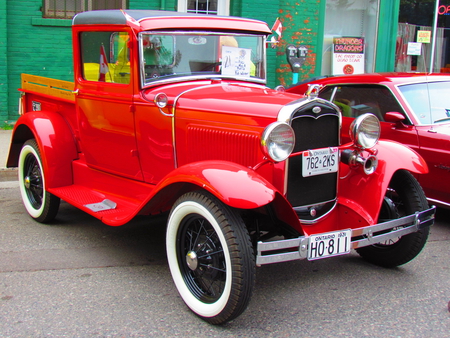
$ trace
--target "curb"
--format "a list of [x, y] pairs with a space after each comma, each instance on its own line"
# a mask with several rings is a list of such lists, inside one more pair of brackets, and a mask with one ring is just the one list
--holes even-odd
[[17, 168], [0, 168], [0, 182], [17, 181], [18, 179], [18, 172]]

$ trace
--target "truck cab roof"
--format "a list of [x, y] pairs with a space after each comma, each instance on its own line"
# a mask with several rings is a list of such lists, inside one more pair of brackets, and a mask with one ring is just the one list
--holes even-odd
[[98, 10], [84, 12], [77, 14], [73, 19], [73, 26], [84, 25], [130, 25], [135, 31], [170, 29], [190, 29], [194, 28], [199, 29], [222, 30], [247, 31], [269, 34], [272, 32], [265, 22], [245, 18], [226, 16], [214, 16], [190, 13], [184, 13], [169, 11], [145, 10]]

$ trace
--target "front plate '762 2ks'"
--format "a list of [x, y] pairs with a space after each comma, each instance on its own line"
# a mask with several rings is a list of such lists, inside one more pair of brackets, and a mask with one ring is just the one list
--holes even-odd
[[306, 177], [324, 174], [328, 173], [337, 172], [338, 168], [338, 147], [330, 147], [328, 148], [316, 149], [303, 152], [302, 176]]

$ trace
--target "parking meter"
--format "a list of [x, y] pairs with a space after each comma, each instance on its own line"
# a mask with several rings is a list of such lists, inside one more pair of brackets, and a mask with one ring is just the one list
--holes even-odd
[[298, 74], [302, 66], [306, 59], [307, 53], [308, 52], [307, 47], [303, 46], [301, 46], [297, 47], [293, 45], [288, 45], [286, 48], [286, 52], [287, 60], [290, 65], [291, 69], [293, 73], [293, 84], [296, 84], [298, 81]]

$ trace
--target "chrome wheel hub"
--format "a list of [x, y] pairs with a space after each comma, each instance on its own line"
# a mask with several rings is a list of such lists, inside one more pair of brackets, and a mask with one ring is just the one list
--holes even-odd
[[197, 269], [198, 265], [198, 260], [197, 253], [194, 251], [189, 251], [186, 256], [186, 262], [189, 268], [193, 271], [194, 271]]
[[26, 189], [30, 189], [31, 181], [30, 177], [28, 176], [27, 175], [24, 179], [24, 185]]

